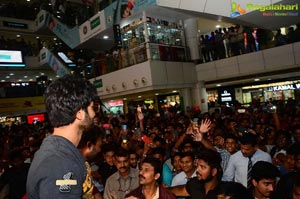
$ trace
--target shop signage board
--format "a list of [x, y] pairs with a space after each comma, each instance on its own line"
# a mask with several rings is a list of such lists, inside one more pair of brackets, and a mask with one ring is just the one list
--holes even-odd
[[219, 101], [222, 103], [229, 103], [234, 101], [235, 99], [235, 93], [234, 89], [229, 88], [226, 88], [222, 89], [218, 89]]
[[106, 27], [111, 27], [115, 24], [119, 23], [122, 18], [126, 18], [133, 14], [134, 13], [144, 9], [144, 8], [149, 6], [152, 5], [157, 5], [157, 1], [155, 0], [123, 0], [119, 1], [116, 1], [106, 8], [104, 9], [106, 22]]
[[79, 26], [80, 42], [81, 43], [82, 43], [93, 37], [97, 35], [106, 29], [105, 22], [104, 14], [104, 10], [103, 10], [99, 12], [94, 16], [81, 25]]
[[300, 83], [292, 83], [294, 84], [289, 84], [276, 86], [272, 86], [267, 89], [267, 90], [271, 92], [275, 91], [279, 91], [290, 90], [300, 89]]
[[102, 79], [97, 79], [99, 80], [95, 80], [93, 83], [93, 85], [97, 88], [102, 88], [103, 86], [103, 84]]

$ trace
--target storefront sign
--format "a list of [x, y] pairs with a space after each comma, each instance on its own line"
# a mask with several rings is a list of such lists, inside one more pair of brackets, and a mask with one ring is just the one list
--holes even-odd
[[233, 102], [235, 99], [235, 94], [234, 89], [228, 88], [224, 89], [222, 89], [218, 90], [219, 100], [222, 103], [229, 102]]
[[277, 86], [273, 86], [268, 88], [268, 91], [272, 92], [273, 91], [278, 91], [291, 90], [300, 89], [300, 83], [296, 83], [292, 84], [282, 85]]
[[101, 88], [103, 86], [102, 79], [98, 79], [100, 80], [95, 80], [93, 83], [93, 85], [97, 88]]
[[110, 107], [119, 106], [123, 106], [123, 100], [115, 100], [107, 102], [107, 106]]
[[153, 104], [154, 102], [154, 100], [145, 100], [144, 103], [147, 104]]

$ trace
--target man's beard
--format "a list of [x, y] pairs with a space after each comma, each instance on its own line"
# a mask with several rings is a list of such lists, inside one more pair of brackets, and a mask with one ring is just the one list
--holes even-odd
[[201, 180], [197, 179], [202, 183], [205, 183], [210, 182], [213, 178], [214, 177], [210, 174], [206, 179], [199, 179]]
[[88, 113], [86, 113], [86, 116], [82, 123], [82, 124], [79, 125], [79, 129], [83, 131], [83, 132], [87, 131], [91, 129], [93, 125], [93, 118], [90, 117]]

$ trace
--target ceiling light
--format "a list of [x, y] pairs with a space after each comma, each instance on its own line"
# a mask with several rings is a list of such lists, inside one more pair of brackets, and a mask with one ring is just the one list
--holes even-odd
[[61, 16], [59, 15], [57, 15], [57, 18], [61, 18]]
[[49, 3], [48, 5], [51, 6], [53, 4]]
[[17, 80], [20, 82], [23, 80], [21, 79]]
[[57, 75], [55, 76], [58, 78], [61, 76]]
[[12, 76], [15, 74], [13, 73], [8, 74], [11, 76]]
[[159, 93], [155, 93], [155, 95], [159, 95]]
[[30, 2], [30, 0], [27, 0], [27, 2]]
[[54, 79], [50, 78], [48, 79], [51, 81]]
[[29, 77], [25, 75], [24, 78], [28, 78]]
[[29, 79], [29, 81], [33, 81], [33, 79]]
[[106, 34], [105, 36], [104, 34], [103, 39], [108, 39], [109, 38]]
[[10, 76], [6, 76], [7, 79], [11, 77]]
[[141, 98], [143, 96], [138, 96], [138, 98]]
[[54, 38], [52, 39], [56, 41], [57, 39], [58, 38]]
[[18, 38], [22, 36], [18, 35], [20, 34], [16, 35], [17, 38], [18, 36]]
[[36, 39], [37, 39], [41, 38], [37, 36]]
[[127, 100], [127, 98], [123, 98], [123, 100]]
[[162, 26], [157, 26], [158, 29], [162, 28], [160, 27]]
[[44, 73], [40, 73], [40, 75], [44, 75]]
[[253, 80], [255, 81], [259, 81], [261, 80], [257, 78], [255, 79]]
[[1, 82], [5, 82], [5, 80], [1, 80]]
[[178, 90], [173, 90], [172, 93], [176, 93], [177, 91]]
[[221, 26], [220, 25], [216, 25], [216, 28], [220, 28]]
[[219, 87], [222, 85], [220, 84], [215, 85], [218, 87]]
[[37, 78], [40, 76], [37, 76], [39, 75], [35, 76]]

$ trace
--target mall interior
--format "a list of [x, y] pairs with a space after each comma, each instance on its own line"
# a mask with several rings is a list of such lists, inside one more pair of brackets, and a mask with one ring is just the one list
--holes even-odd
[[45, 109], [43, 99], [43, 91], [50, 82], [67, 74], [74, 74], [82, 76], [94, 84], [107, 113], [123, 114], [135, 111], [138, 104], [146, 110], [160, 111], [174, 107], [181, 111], [196, 109], [206, 112], [217, 107], [230, 106], [237, 102], [246, 107], [253, 101], [264, 103], [271, 99], [286, 101], [290, 99], [300, 100], [300, 0], [282, 0], [246, 2], [242, 0], [230, 1], [210, 0], [18, 0], [14, 1], [0, 0], [0, 123], [7, 124], [24, 121], [31, 123], [36, 120], [43, 121], [45, 117]]

